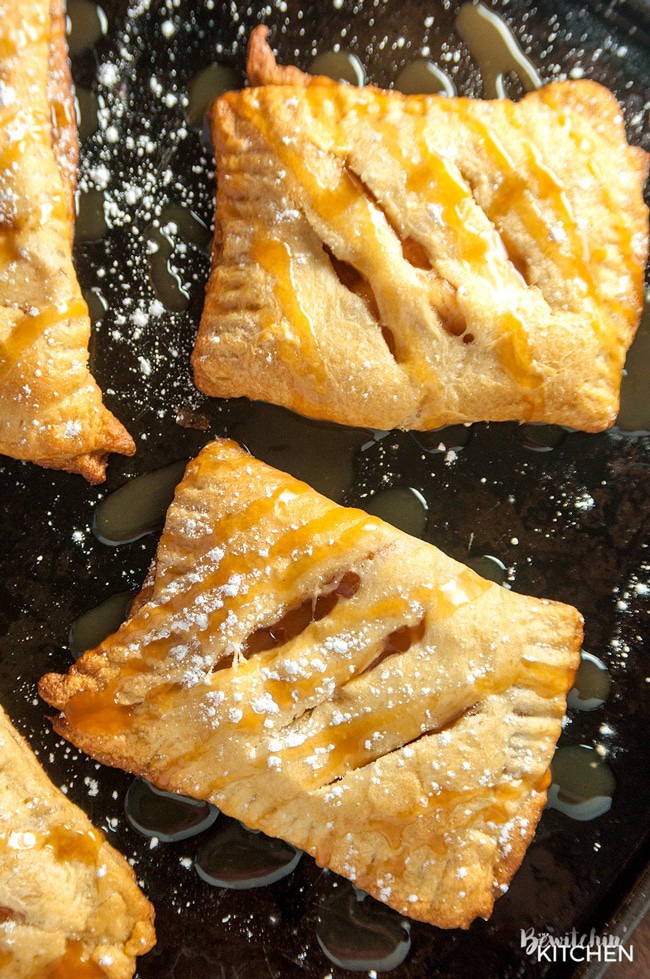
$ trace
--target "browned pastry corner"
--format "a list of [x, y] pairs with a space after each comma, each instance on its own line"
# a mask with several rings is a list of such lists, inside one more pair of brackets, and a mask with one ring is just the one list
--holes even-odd
[[295, 66], [279, 66], [268, 43], [269, 28], [265, 25], [259, 25], [251, 32], [247, 48], [247, 55], [246, 68], [248, 81], [251, 86], [278, 85], [296, 85], [303, 86], [312, 84], [327, 85], [333, 85], [338, 84], [326, 76], [312, 76], [302, 71]]
[[0, 707], [0, 974], [6, 979], [75, 979], [82, 976], [94, 979], [128, 979], [134, 974], [137, 956], [146, 953], [155, 943], [154, 910], [138, 888], [131, 867], [91, 824], [84, 814], [50, 782], [37, 760]]
[[336, 505], [302, 483], [257, 461], [233, 443], [222, 439], [209, 444], [188, 467], [166, 517], [152, 578], [121, 628], [62, 675], [50, 674], [40, 682], [41, 695], [60, 711], [55, 730], [100, 761], [143, 775], [160, 787], [209, 801], [250, 827], [284, 839], [402, 913], [444, 927], [467, 927], [476, 916], [487, 916], [519, 866], [545, 803], [550, 766], [578, 659], [582, 633], [582, 617], [569, 606], [519, 595], [486, 581], [435, 548], [359, 511]]
[[218, 173], [213, 265], [193, 360], [196, 385], [206, 394], [225, 397], [244, 396], [276, 403], [313, 417], [367, 427], [428, 429], [459, 422], [512, 419], [556, 423], [593, 432], [608, 428], [617, 416], [622, 366], [640, 319], [647, 245], [647, 210], [641, 197], [649, 159], [642, 149], [627, 146], [621, 109], [609, 90], [587, 80], [552, 83], [517, 102], [405, 95], [369, 87], [357, 88], [277, 64], [261, 27], [250, 38], [248, 69], [252, 88], [228, 93], [214, 103], [211, 116]]
[[89, 316], [72, 263], [74, 208], [78, 146], [66, 45], [63, 0], [31, 0], [26, 4], [8, 0], [0, 11], [0, 453], [49, 467], [80, 473], [93, 484], [104, 480], [108, 452], [132, 455], [136, 448], [129, 434], [103, 404], [101, 392], [88, 369]]

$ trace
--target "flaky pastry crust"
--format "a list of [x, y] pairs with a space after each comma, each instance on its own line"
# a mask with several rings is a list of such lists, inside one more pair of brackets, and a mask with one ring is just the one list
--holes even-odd
[[0, 972], [5, 979], [36, 979], [48, 976], [74, 977], [79, 976], [129, 979], [135, 971], [136, 958], [154, 945], [153, 908], [139, 890], [131, 867], [91, 824], [84, 814], [50, 782], [37, 760], [0, 707]]
[[0, 21], [0, 243], [0, 453], [48, 467], [80, 473], [93, 484], [104, 480], [108, 452], [131, 455], [136, 450], [130, 435], [102, 403], [102, 393], [88, 370], [89, 316], [72, 263], [74, 201], [78, 147], [71, 82], [67, 59], [63, 0], [32, 0], [25, 4], [12, 0], [2, 5]]
[[167, 515], [153, 573], [124, 626], [62, 675], [50, 674], [40, 682], [41, 695], [59, 710], [55, 730], [100, 761], [139, 773], [160, 787], [210, 801], [250, 827], [287, 840], [398, 911], [443, 927], [467, 927], [478, 914], [487, 917], [520, 863], [545, 803], [549, 769], [578, 658], [583, 620], [573, 607], [522, 596], [486, 581], [431, 546], [357, 510], [337, 506], [302, 483], [257, 461], [233, 443], [218, 439], [189, 464]]
[[648, 217], [642, 194], [648, 155], [627, 143], [621, 110], [611, 92], [588, 80], [558, 82], [526, 95], [519, 103], [433, 96], [407, 96], [370, 87], [357, 88], [277, 65], [262, 28], [256, 29], [249, 44], [249, 79], [254, 87], [226, 94], [214, 103], [211, 116], [217, 166], [217, 194], [213, 265], [193, 359], [196, 385], [206, 394], [223, 397], [243, 396], [277, 403], [309, 416], [374, 428], [432, 429], [453, 423], [487, 420], [544, 421], [596, 432], [612, 425], [618, 412], [621, 371], [641, 315]]

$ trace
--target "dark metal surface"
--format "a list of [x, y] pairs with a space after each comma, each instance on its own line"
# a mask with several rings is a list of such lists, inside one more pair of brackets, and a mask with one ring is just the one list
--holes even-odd
[[[94, 368], [109, 403], [137, 439], [135, 459], [113, 458], [106, 487], [93, 490], [78, 478], [3, 459], [0, 463], [2, 560], [0, 586], [0, 699], [49, 772], [133, 863], [157, 914], [158, 945], [140, 964], [141, 977], [340, 977], [348, 974], [328, 963], [316, 940], [317, 905], [331, 893], [333, 878], [305, 857], [292, 875], [267, 888], [244, 892], [212, 888], [179, 861], [201, 846], [201, 837], [151, 848], [124, 820], [123, 802], [131, 777], [102, 767], [53, 736], [35, 682], [47, 670], [68, 668], [67, 630], [77, 616], [112, 594], [140, 586], [155, 547], [155, 534], [116, 548], [100, 544], [91, 531], [96, 502], [132, 476], [195, 454], [209, 438], [266, 421], [278, 436], [261, 440], [258, 453], [308, 479], [317, 443], [336, 469], [358, 439], [353, 478], [343, 498], [354, 505], [390, 486], [414, 486], [429, 502], [426, 537], [460, 561], [490, 553], [505, 563], [514, 590], [575, 603], [586, 619], [585, 648], [609, 664], [613, 683], [609, 701], [591, 713], [573, 712], [561, 743], [602, 746], [616, 781], [612, 809], [592, 822], [579, 822], [547, 809], [523, 866], [489, 922], [476, 922], [468, 932], [445, 932], [414, 922], [410, 955], [392, 974], [397, 979], [477, 975], [506, 977], [542, 975], [545, 971], [520, 948], [521, 928], [562, 933], [599, 927], [618, 907], [650, 855], [650, 787], [646, 734], [650, 721], [644, 636], [648, 636], [649, 437], [612, 432], [596, 436], [567, 432], [550, 451], [534, 451], [517, 425], [474, 425], [467, 444], [454, 459], [434, 450], [447, 437], [392, 433], [380, 439], [299, 420], [289, 426], [287, 413], [206, 400], [193, 389], [188, 361], [200, 312], [209, 258], [201, 244], [175, 250], [173, 260], [190, 299], [185, 312], [159, 311], [144, 246], [153, 222], [169, 203], [188, 206], [209, 225], [213, 203], [212, 165], [198, 134], [186, 125], [182, 97], [193, 74], [216, 59], [242, 70], [244, 43], [265, 6], [183, 0], [178, 7], [141, 3], [111, 5], [108, 35], [73, 63], [75, 80], [100, 95], [100, 129], [82, 147], [82, 188], [105, 187], [109, 228], [101, 240], [77, 242], [76, 258], [83, 287], [101, 293], [109, 307], [95, 331]], [[306, 5], [271, 3], [265, 16], [281, 60], [307, 67], [313, 55], [338, 43], [359, 55], [372, 81], [386, 86], [424, 44], [453, 77], [460, 94], [480, 95], [480, 78], [453, 26], [455, 3], [399, 1]], [[637, 13], [622, 4], [578, 5], [559, 0], [530, 3], [491, 4], [511, 24], [545, 81], [575, 67], [614, 90], [624, 107], [631, 137], [641, 143], [639, 112], [650, 98], [647, 64], [648, 36]]]

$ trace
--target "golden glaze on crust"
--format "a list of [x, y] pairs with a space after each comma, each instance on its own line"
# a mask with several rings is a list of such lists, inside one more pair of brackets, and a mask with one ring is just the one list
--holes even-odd
[[648, 155], [627, 145], [620, 107], [607, 89], [589, 80], [553, 83], [516, 103], [402, 94], [340, 84], [277, 65], [262, 33], [252, 35], [249, 50], [250, 78], [260, 86], [226, 94], [213, 105], [212, 120], [218, 175], [213, 267], [193, 360], [197, 386], [210, 396], [245, 396], [277, 403], [313, 417], [376, 428], [435, 428], [455, 422], [514, 419], [551, 422], [596, 432], [612, 424], [617, 414], [621, 369], [640, 316], [647, 245], [647, 213], [642, 198]]
[[401, 912], [443, 927], [467, 927], [477, 915], [486, 916], [518, 867], [545, 802], [549, 768], [580, 650], [583, 621], [575, 609], [558, 603], [521, 596], [486, 581], [434, 548], [360, 511], [338, 506], [298, 481], [255, 460], [233, 443], [220, 439], [208, 445], [188, 467], [167, 515], [152, 575], [124, 626], [62, 675], [50, 674], [40, 682], [41, 696], [61, 711], [55, 729], [98, 760], [141, 774], [159, 786], [210, 801], [249, 826], [283, 838]]
[[89, 316], [72, 264], [74, 201], [78, 148], [61, 0], [34, 0], [26, 5], [14, 1], [3, 4], [0, 14], [0, 82], [0, 291], [0, 453], [46, 466], [80, 473], [93, 483], [104, 480], [108, 452], [134, 453], [136, 447], [128, 433], [103, 404], [101, 392], [88, 369]]
[[54, 787], [29, 748], [0, 707], [0, 972], [4, 979], [42, 979], [52, 976], [78, 979], [128, 979], [135, 971], [136, 957], [148, 951], [155, 941], [153, 908], [139, 890], [132, 868], [106, 841], [76, 806]]

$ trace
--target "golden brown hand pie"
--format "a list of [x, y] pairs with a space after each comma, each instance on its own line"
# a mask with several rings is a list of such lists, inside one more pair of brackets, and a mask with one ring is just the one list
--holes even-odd
[[124, 979], [133, 975], [137, 956], [146, 953], [154, 944], [153, 909], [139, 890], [131, 867], [107, 842], [77, 807], [53, 786], [29, 748], [0, 707], [0, 974], [6, 979], [72, 979], [76, 977]]
[[67, 60], [62, 0], [32, 0], [28, 3], [6, 0], [0, 14], [0, 453], [49, 467], [82, 473], [91, 483], [103, 481], [109, 451], [133, 454], [135, 447], [130, 435], [103, 405], [101, 392], [88, 369], [89, 316], [72, 264], [74, 197], [78, 150], [70, 76]]
[[248, 76], [256, 88], [227, 93], [214, 104], [211, 115], [217, 165], [217, 199], [213, 266], [193, 360], [196, 384], [206, 395], [243, 396], [277, 403], [313, 417], [373, 428], [434, 428], [457, 422], [513, 419], [557, 423], [591, 431], [607, 428], [616, 418], [622, 365], [639, 320], [647, 246], [647, 213], [642, 197], [648, 155], [627, 144], [620, 108], [608, 90], [590, 81], [555, 82], [517, 102], [403, 95], [368, 87], [359, 89], [277, 66], [260, 27], [252, 36]]
[[188, 467], [169, 510], [151, 578], [121, 629], [71, 667], [67, 676], [50, 674], [40, 682], [43, 698], [61, 710], [55, 730], [99, 760], [141, 774], [163, 788], [210, 801], [253, 828], [287, 840], [401, 912], [444, 927], [466, 926], [478, 915], [487, 916], [519, 865], [545, 803], [550, 765], [579, 654], [582, 617], [572, 607], [515, 594], [481, 578], [434, 548], [360, 511], [338, 506], [298, 481], [255, 460], [230, 441], [210, 443]]

